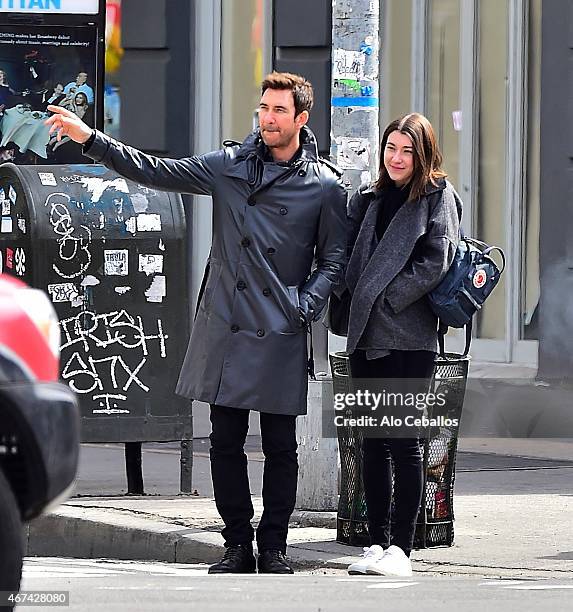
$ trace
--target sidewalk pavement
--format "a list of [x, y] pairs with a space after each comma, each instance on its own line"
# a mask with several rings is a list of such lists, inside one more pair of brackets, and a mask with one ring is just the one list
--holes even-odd
[[[489, 469], [458, 473], [456, 478], [455, 511], [455, 541], [453, 546], [415, 551], [412, 555], [415, 571], [437, 575], [466, 575], [507, 578], [561, 578], [573, 572], [573, 547], [571, 477], [573, 470], [573, 445], [567, 442], [537, 441], [535, 454], [548, 457], [554, 444], [562, 460], [548, 467]], [[196, 496], [162, 496], [87, 497], [71, 499], [50, 514], [35, 521], [28, 527], [27, 555], [96, 558], [141, 559], [185, 563], [213, 563], [221, 557], [224, 543], [219, 532], [222, 526], [212, 498]], [[290, 522], [288, 556], [296, 569], [328, 572], [345, 569], [361, 549], [336, 543], [336, 512], [295, 511]], [[256, 523], [262, 511], [261, 496], [253, 496]]]
[[[497, 460], [477, 469], [458, 470], [454, 500], [456, 517], [454, 546], [414, 551], [412, 557], [415, 571], [430, 574], [510, 578], [561, 578], [573, 572], [573, 548], [571, 476], [573, 472], [573, 440], [532, 440], [479, 438], [464, 438], [459, 441], [460, 452], [486, 453]], [[219, 532], [222, 525], [211, 496], [156, 496], [88, 497], [73, 498], [49, 514], [34, 521], [27, 529], [27, 555], [96, 558], [139, 559], [186, 563], [213, 563], [221, 557], [224, 544]], [[344, 570], [361, 549], [336, 543], [336, 512], [295, 511], [290, 522], [288, 556], [295, 568], [327, 572]], [[554, 461], [538, 464], [524, 462], [505, 468], [501, 457], [529, 457]], [[262, 498], [254, 494], [255, 523], [262, 512]], [[197, 452], [194, 461], [208, 462], [203, 453]]]

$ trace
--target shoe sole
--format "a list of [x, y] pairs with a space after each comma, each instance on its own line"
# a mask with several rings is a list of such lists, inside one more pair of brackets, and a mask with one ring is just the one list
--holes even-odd
[[366, 573], [369, 575], [374, 575], [390, 577], [403, 578], [408, 578], [412, 577], [413, 573], [405, 574], [390, 573], [388, 572], [376, 571], [372, 569], [368, 569]]
[[221, 574], [249, 574], [256, 573], [255, 570], [251, 570], [238, 572], [234, 572], [225, 570], [218, 570], [210, 571], [209, 569], [208, 574], [214, 575]]

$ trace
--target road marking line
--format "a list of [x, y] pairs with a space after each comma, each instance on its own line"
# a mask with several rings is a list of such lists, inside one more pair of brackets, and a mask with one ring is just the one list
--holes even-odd
[[546, 590], [569, 589], [573, 589], [573, 585], [551, 585], [534, 584], [530, 585], [520, 585], [508, 586], [507, 589], [518, 590]]
[[396, 589], [405, 587], [412, 586], [420, 584], [416, 582], [384, 582], [382, 583], [373, 584], [365, 588], [372, 589]]
[[512, 585], [523, 584], [526, 582], [522, 580], [489, 580], [479, 584], [478, 586], [507, 586]]

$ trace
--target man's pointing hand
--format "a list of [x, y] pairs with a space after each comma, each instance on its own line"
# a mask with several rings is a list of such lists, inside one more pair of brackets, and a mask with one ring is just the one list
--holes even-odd
[[50, 135], [57, 131], [57, 140], [60, 141], [63, 137], [67, 136], [72, 140], [81, 144], [85, 143], [93, 133], [93, 129], [83, 122], [79, 117], [69, 110], [59, 106], [52, 105], [48, 105], [47, 110], [55, 114], [45, 120], [45, 124], [51, 126], [49, 132]]

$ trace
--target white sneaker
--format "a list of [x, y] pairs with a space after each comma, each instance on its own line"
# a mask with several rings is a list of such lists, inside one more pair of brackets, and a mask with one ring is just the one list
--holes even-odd
[[392, 545], [385, 552], [382, 558], [380, 558], [368, 565], [366, 572], [368, 574], [387, 576], [406, 577], [412, 576], [412, 568], [411, 561], [400, 547]]
[[364, 551], [360, 560], [349, 565], [347, 569], [348, 573], [352, 575], [355, 574], [367, 574], [367, 571], [370, 565], [381, 559], [385, 553], [384, 549], [379, 545], [371, 545], [373, 546], [363, 548]]

